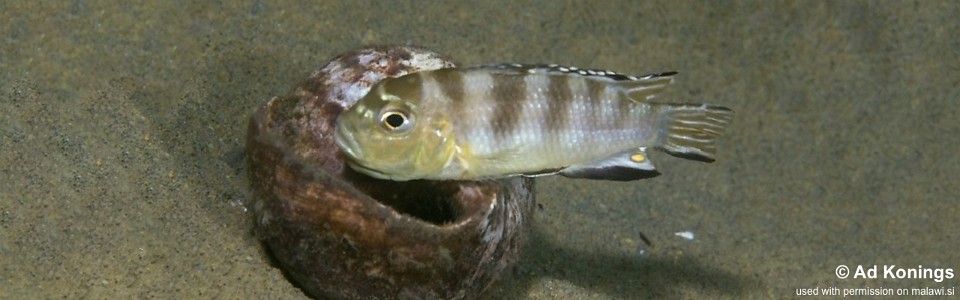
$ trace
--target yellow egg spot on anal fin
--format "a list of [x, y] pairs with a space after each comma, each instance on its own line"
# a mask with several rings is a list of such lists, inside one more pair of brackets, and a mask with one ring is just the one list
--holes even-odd
[[645, 147], [640, 149], [623, 151], [597, 161], [581, 164], [572, 165], [560, 171], [561, 175], [573, 178], [598, 179], [621, 181], [626, 181], [635, 180], [653, 177], [659, 175], [645, 151]]

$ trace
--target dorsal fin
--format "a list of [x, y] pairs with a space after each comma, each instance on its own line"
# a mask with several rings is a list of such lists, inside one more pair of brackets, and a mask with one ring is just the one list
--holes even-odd
[[653, 98], [665, 90], [672, 81], [672, 76], [679, 73], [673, 71], [636, 76], [626, 75], [606, 70], [592, 69], [583, 69], [575, 67], [569, 67], [552, 64], [496, 64], [494, 65], [484, 65], [468, 68], [470, 69], [483, 70], [505, 74], [523, 75], [530, 74], [565, 75], [582, 76], [603, 81], [610, 81], [610, 84], [622, 88], [626, 96], [635, 101], [645, 101]]

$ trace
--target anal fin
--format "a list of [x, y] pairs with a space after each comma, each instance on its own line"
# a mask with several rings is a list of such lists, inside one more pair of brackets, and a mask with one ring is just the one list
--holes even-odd
[[628, 181], [643, 179], [658, 176], [660, 174], [650, 160], [645, 147], [637, 149], [621, 152], [604, 159], [590, 163], [570, 166], [560, 171], [559, 174], [571, 178], [577, 178], [601, 180]]

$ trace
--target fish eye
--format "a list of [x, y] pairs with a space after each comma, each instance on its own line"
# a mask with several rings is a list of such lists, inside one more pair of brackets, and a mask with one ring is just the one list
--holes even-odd
[[412, 126], [412, 122], [410, 118], [407, 113], [400, 111], [394, 110], [390, 110], [385, 112], [381, 114], [380, 119], [381, 126], [385, 129], [392, 132], [399, 133], [403, 133], [409, 130]]

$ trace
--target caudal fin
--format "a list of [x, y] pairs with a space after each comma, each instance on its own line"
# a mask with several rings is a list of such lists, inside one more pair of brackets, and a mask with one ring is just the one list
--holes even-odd
[[716, 152], [715, 141], [730, 123], [734, 115], [733, 111], [725, 107], [706, 104], [663, 104], [665, 107], [658, 147], [673, 156], [712, 163]]

